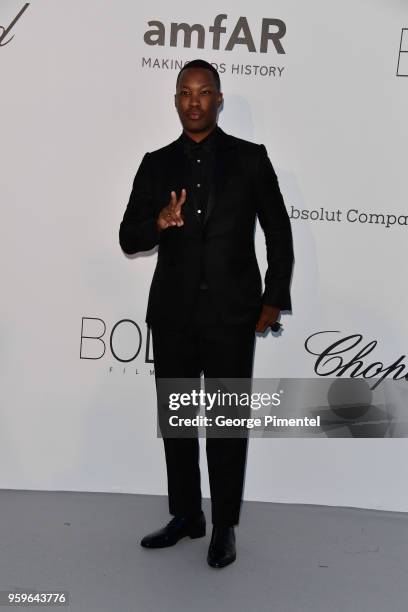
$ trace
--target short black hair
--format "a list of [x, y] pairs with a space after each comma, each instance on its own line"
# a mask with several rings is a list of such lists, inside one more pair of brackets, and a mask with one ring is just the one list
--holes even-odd
[[197, 59], [187, 62], [179, 72], [177, 78], [176, 83], [176, 87], [179, 81], [181, 75], [184, 70], [190, 68], [200, 68], [208, 70], [213, 74], [216, 85], [218, 90], [221, 91], [221, 86], [219, 74], [217, 70], [213, 65], [206, 61], [201, 59]]

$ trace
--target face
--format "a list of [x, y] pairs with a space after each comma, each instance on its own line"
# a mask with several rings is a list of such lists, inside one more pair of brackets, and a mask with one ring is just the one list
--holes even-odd
[[213, 129], [216, 123], [217, 119], [218, 110], [222, 102], [222, 93], [218, 91], [212, 72], [206, 69], [200, 68], [186, 68], [181, 74], [177, 85], [175, 97], [175, 105], [184, 129], [188, 133], [195, 135], [203, 135], [203, 137]]

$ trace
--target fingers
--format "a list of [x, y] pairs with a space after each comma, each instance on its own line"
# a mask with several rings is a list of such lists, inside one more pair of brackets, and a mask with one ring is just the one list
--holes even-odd
[[182, 205], [185, 203], [186, 199], [186, 189], [182, 188], [181, 193], [179, 200], [177, 202], [177, 209], [180, 210], [181, 210]]
[[261, 317], [260, 318], [256, 326], [256, 332], [260, 333], [264, 333], [268, 327], [272, 326], [276, 321], [276, 319], [272, 317], [267, 318]]
[[169, 204], [161, 210], [159, 217], [158, 222], [160, 229], [165, 229], [172, 226], [180, 226], [184, 225], [184, 221], [181, 215], [181, 209], [186, 200], [186, 188], [181, 190], [180, 198], [177, 198], [177, 195], [175, 191], [171, 191]]
[[264, 333], [267, 328], [272, 326], [277, 323], [278, 318], [280, 313], [280, 308], [271, 305], [263, 304], [262, 308], [256, 328], [256, 332]]
[[177, 195], [175, 191], [171, 191], [171, 199], [168, 207], [167, 216], [167, 220], [170, 226], [178, 226], [182, 220], [177, 210], [178, 204]]
[[186, 189], [183, 188], [181, 191], [180, 197], [178, 200], [175, 191], [171, 191], [171, 201], [169, 206], [170, 208], [170, 214], [172, 218], [172, 225], [182, 226], [184, 223], [183, 219], [181, 215], [181, 209], [186, 200]]
[[263, 321], [259, 320], [256, 326], [256, 332], [259, 333], [264, 333], [267, 327], [267, 324]]
[[177, 198], [176, 193], [175, 191], [171, 191], [171, 197], [170, 201], [169, 206], [175, 207], [177, 203]]
[[180, 194], [180, 198], [177, 198], [176, 192], [174, 191], [171, 192], [171, 197], [170, 201], [169, 206], [175, 209], [181, 209], [181, 207], [184, 203], [186, 199], [186, 190], [187, 189], [183, 188]]

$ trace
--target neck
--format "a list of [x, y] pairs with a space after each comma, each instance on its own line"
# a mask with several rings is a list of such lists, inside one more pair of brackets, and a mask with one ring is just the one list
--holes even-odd
[[198, 143], [208, 136], [216, 127], [217, 124], [214, 124], [213, 126], [205, 131], [197, 133], [198, 132], [191, 132], [185, 129], [184, 128], [184, 133], [190, 138], [196, 142]]

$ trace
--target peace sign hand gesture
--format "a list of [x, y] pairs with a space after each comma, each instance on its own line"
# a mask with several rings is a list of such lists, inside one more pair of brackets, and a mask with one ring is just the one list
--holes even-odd
[[168, 205], [162, 209], [157, 219], [157, 226], [160, 231], [172, 226], [180, 227], [185, 224], [181, 214], [183, 206], [186, 200], [186, 189], [182, 189], [180, 197], [178, 200], [175, 190], [171, 192], [171, 197], [170, 201]]

